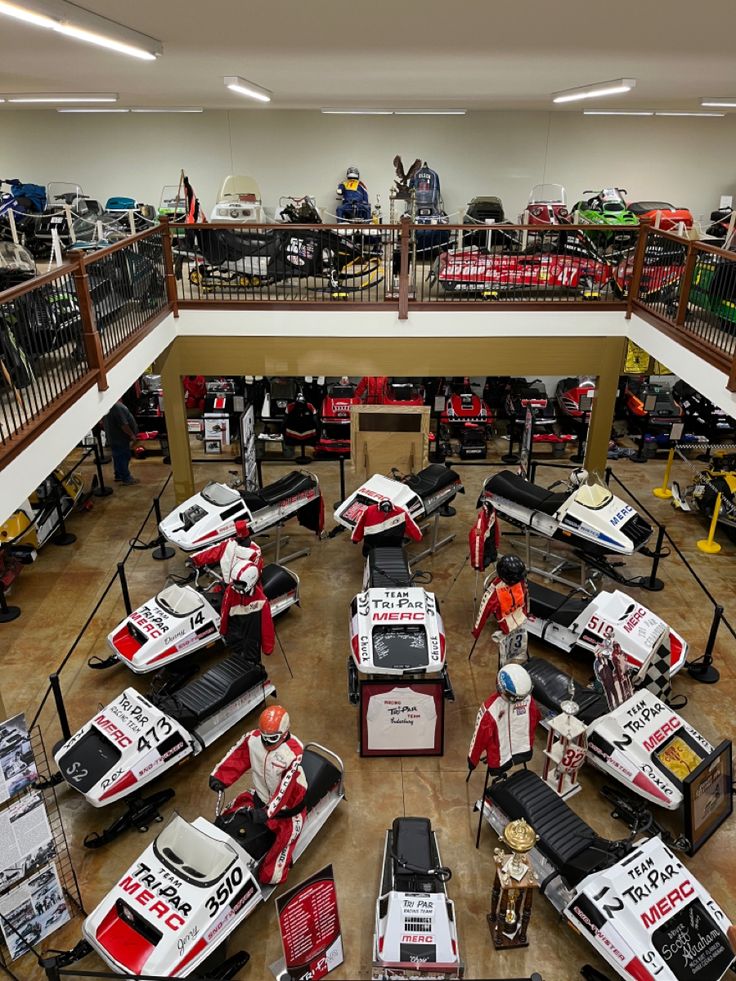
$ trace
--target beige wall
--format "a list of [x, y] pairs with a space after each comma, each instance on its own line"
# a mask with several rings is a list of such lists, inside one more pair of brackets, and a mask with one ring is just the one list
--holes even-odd
[[104, 198], [112, 194], [128, 194], [157, 205], [163, 183], [176, 183], [181, 167], [187, 171], [206, 209], [211, 207], [221, 180], [228, 173], [250, 174], [259, 181], [266, 206], [273, 209], [281, 195], [315, 194], [320, 205], [334, 212], [334, 189], [347, 164], [358, 164], [373, 199], [379, 193], [388, 216], [388, 191], [393, 179], [392, 157], [400, 152], [406, 164], [420, 155], [440, 172], [447, 211], [456, 212], [475, 194], [499, 194], [509, 217], [515, 218], [524, 205], [531, 185], [543, 181], [564, 183], [571, 203], [586, 189], [611, 184], [627, 187], [633, 199], [660, 198], [690, 207], [696, 215], [711, 212], [721, 194], [736, 193], [736, 117], [693, 119], [584, 117], [580, 112], [474, 112], [464, 117], [357, 117], [323, 116], [317, 111], [209, 111], [199, 115], [63, 115], [51, 111], [1, 111], [0, 116], [0, 173], [40, 183], [56, 179], [79, 181], [88, 193]]

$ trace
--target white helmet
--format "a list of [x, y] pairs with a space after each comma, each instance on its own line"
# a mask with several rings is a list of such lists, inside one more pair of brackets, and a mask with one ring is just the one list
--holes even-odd
[[498, 692], [506, 699], [513, 702], [523, 700], [532, 693], [532, 681], [530, 675], [523, 666], [517, 663], [509, 663], [498, 672], [496, 682]]
[[257, 565], [251, 562], [246, 562], [234, 569], [231, 585], [235, 588], [237, 592], [248, 593], [252, 592], [255, 588], [259, 579], [259, 571]]
[[587, 483], [589, 479], [589, 472], [584, 468], [575, 468], [570, 475], [569, 482], [572, 487], [580, 487]]

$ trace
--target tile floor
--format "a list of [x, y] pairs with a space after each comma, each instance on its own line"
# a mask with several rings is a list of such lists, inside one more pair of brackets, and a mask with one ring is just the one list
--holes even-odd
[[[312, 555], [293, 563], [302, 580], [302, 605], [276, 622], [293, 678], [278, 648], [267, 664], [280, 698], [291, 713], [294, 732], [303, 740], [318, 740], [340, 754], [345, 762], [347, 798], [291, 874], [294, 883], [329, 862], [334, 864], [347, 959], [334, 978], [370, 978], [373, 919], [385, 829], [397, 815], [427, 815], [438, 832], [443, 861], [454, 870], [449, 892], [456, 902], [460, 947], [468, 978], [520, 978], [538, 970], [546, 981], [572, 981], [587, 961], [603, 968], [582, 937], [563, 927], [545, 899], [536, 900], [528, 949], [498, 953], [492, 947], [485, 922], [491, 882], [491, 854], [497, 838], [484, 826], [479, 852], [474, 849], [476, 818], [471, 807], [482, 791], [482, 767], [466, 785], [466, 753], [477, 707], [493, 687], [495, 658], [487, 632], [468, 663], [475, 574], [463, 563], [478, 490], [488, 471], [484, 466], [461, 469], [468, 492], [457, 500], [457, 516], [443, 523], [458, 534], [452, 545], [419, 565], [433, 574], [432, 587], [442, 604], [456, 701], [447, 704], [445, 752], [441, 758], [360, 759], [357, 752], [356, 711], [347, 701], [345, 667], [348, 642], [348, 605], [361, 583], [362, 558], [345, 534], [321, 542], [293, 523], [287, 526], [294, 545], [312, 545]], [[161, 463], [150, 460], [133, 465], [142, 482], [95, 501], [93, 510], [73, 516], [68, 527], [79, 537], [65, 549], [49, 544], [16, 584], [12, 601], [22, 606], [22, 618], [0, 627], [3, 672], [1, 686], [7, 712], [34, 713], [52, 671], [68, 649], [114, 570], [168, 472]], [[616, 472], [662, 520], [735, 624], [734, 545], [719, 531], [723, 549], [717, 557], [704, 556], [693, 545], [705, 533], [700, 519], [675, 512], [649, 492], [662, 479], [663, 461], [639, 465], [625, 461], [613, 465]], [[107, 824], [112, 816], [93, 809], [71, 791], [62, 787], [59, 798], [85, 905], [90, 911], [156, 832], [129, 832], [106, 850], [88, 851], [80, 845], [87, 831]], [[119, 590], [113, 588], [62, 672], [63, 690], [73, 731], [134, 679], [120, 666], [105, 672], [91, 672], [86, 661], [92, 654], [106, 655], [105, 635], [124, 616]], [[684, 673], [674, 686], [689, 697], [684, 714], [712, 741], [734, 736], [736, 662], [734, 640], [723, 628], [715, 651], [722, 681], [715, 687], [699, 685]], [[681, 564], [672, 556], [661, 563], [664, 592], [638, 594], [688, 639], [694, 656], [702, 651], [709, 631], [711, 607]], [[730, 821], [688, 863], [730, 914], [736, 917], [736, 822]], [[234, 738], [227, 736], [188, 766], [169, 775], [176, 790], [175, 806], [186, 818], [212, 814], [214, 797], [207, 788], [207, 774]], [[241, 977], [264, 979], [281, 952], [273, 904], [258, 910], [236, 934], [231, 949], [246, 948], [252, 955]], [[126, 568], [134, 607], [160, 588], [167, 573], [182, 571], [183, 556], [156, 563], [148, 551], [133, 552]], [[602, 834], [622, 838], [626, 828], [611, 818], [598, 790], [604, 780], [587, 767], [572, 806]], [[337, 467], [331, 463], [316, 464], [327, 503], [338, 499]], [[70, 946], [79, 938], [80, 920], [75, 920], [43, 945], [56, 948]], [[61, 734], [50, 705], [40, 715], [48, 748]], [[227, 464], [196, 465], [197, 482], [226, 476]], [[13, 966], [18, 978], [34, 981], [42, 976], [27, 956]], [[580, 680], [590, 677], [590, 665], [580, 658], [571, 665]], [[544, 736], [539, 732], [532, 767], [541, 770]], [[266, 482], [283, 475], [282, 466], [264, 466]], [[164, 514], [174, 505], [170, 484], [161, 500]], [[101, 964], [92, 955], [78, 966], [91, 971]], [[551, 483], [559, 474], [540, 471], [539, 483]], [[640, 573], [649, 566], [639, 557], [629, 565]], [[680, 464], [678, 477], [687, 484], [685, 468]], [[327, 529], [334, 524], [327, 506]], [[152, 522], [142, 537], [152, 538]]]

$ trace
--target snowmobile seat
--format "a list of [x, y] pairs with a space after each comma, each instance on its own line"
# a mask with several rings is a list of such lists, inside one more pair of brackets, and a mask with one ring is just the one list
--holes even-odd
[[393, 871], [393, 888], [401, 892], [441, 892], [443, 888], [441, 881], [435, 876], [426, 874], [429, 870], [439, 867], [439, 859], [431, 829], [431, 821], [425, 818], [401, 817], [394, 820], [391, 833], [391, 851]]
[[296, 470], [284, 477], [264, 487], [257, 495], [262, 501], [262, 507], [276, 504], [287, 498], [314, 488], [314, 478], [309, 474]]
[[[555, 714], [560, 714], [562, 702], [569, 699], [569, 684], [571, 676], [542, 658], [533, 657], [523, 664], [532, 679], [534, 698]], [[574, 690], [573, 698], [580, 708], [576, 716], [587, 726], [608, 712], [608, 706], [604, 695], [592, 688], [580, 686], [573, 678]]]
[[614, 843], [599, 837], [590, 826], [571, 809], [540, 776], [529, 770], [517, 770], [507, 778], [495, 781], [486, 792], [488, 798], [494, 803], [512, 820], [524, 818], [540, 837], [537, 847], [555, 866], [569, 886], [573, 887], [590, 873], [608, 868], [621, 857]]
[[565, 627], [569, 627], [585, 608], [589, 605], [589, 601], [584, 599], [563, 598], [557, 591], [548, 588], [536, 582], [527, 581], [531, 613], [540, 618], [549, 619]]
[[337, 767], [329, 760], [316, 751], [305, 748], [302, 759], [302, 766], [308, 785], [305, 799], [307, 811], [311, 810], [335, 786], [340, 782], [341, 774]]
[[296, 588], [296, 583], [293, 575], [283, 566], [273, 563], [271, 563], [264, 567], [261, 578], [261, 585], [266, 596], [269, 600], [273, 600]]
[[409, 475], [404, 482], [422, 499], [435, 493], [461, 480], [457, 473], [441, 464], [431, 464], [415, 475]]
[[178, 691], [162, 700], [158, 707], [190, 730], [241, 695], [267, 678], [267, 673], [261, 664], [255, 665], [245, 660], [240, 654], [233, 653]]
[[566, 492], [555, 493], [531, 483], [522, 477], [508, 470], [504, 470], [492, 476], [485, 484], [485, 489], [496, 495], [506, 498], [524, 507], [550, 515], [554, 515], [570, 495]]
[[408, 587], [411, 583], [411, 573], [408, 560], [404, 549], [400, 547], [375, 547], [370, 549], [368, 555], [370, 582], [370, 587], [390, 588], [395, 587]]

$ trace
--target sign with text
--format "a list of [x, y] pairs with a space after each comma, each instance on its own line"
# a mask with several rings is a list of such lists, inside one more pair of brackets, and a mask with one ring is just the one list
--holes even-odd
[[729, 817], [733, 810], [733, 796], [731, 789], [733, 781], [732, 758], [732, 743], [727, 740], [722, 743], [685, 778], [683, 787], [684, 797], [684, 816], [685, 834], [690, 844], [689, 854], [694, 854], [724, 821]]
[[360, 708], [359, 731], [361, 756], [381, 756], [442, 755], [444, 747], [444, 700], [442, 679], [406, 682], [398, 678], [393, 682], [360, 681]]
[[279, 977], [287, 981], [314, 981], [323, 977], [344, 961], [344, 956], [333, 870], [332, 865], [328, 865], [278, 898], [276, 904], [284, 956], [283, 970]]

